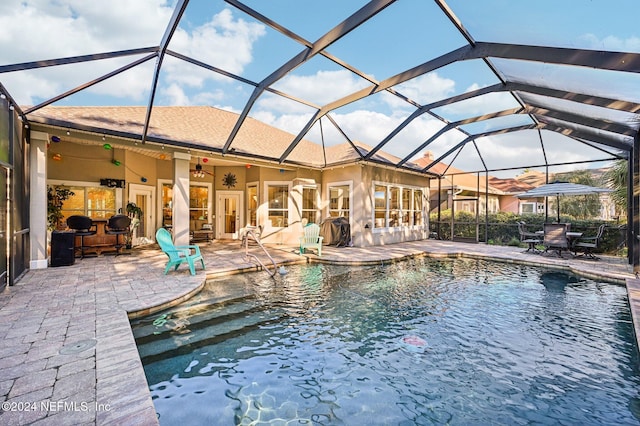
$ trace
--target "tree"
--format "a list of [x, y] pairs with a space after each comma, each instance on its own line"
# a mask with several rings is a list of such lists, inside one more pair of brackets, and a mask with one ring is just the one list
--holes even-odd
[[613, 166], [604, 173], [603, 177], [605, 185], [613, 190], [613, 191], [610, 195], [616, 206], [616, 210], [623, 213], [622, 216], [626, 216], [627, 202], [628, 160], [620, 159], [613, 164]]
[[[600, 214], [601, 205], [598, 193], [592, 195], [563, 196], [559, 198], [560, 208], [561, 215], [568, 215], [578, 219], [586, 219], [596, 217]], [[597, 186], [592, 174], [589, 170], [577, 170], [574, 171], [555, 175], [555, 179], [559, 181], [569, 182], [592, 186]], [[555, 209], [558, 208], [556, 199], [549, 198], [550, 206]]]

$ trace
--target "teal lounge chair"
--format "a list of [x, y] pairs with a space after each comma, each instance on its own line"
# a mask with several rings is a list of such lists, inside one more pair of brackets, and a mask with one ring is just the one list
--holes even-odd
[[191, 275], [195, 275], [195, 262], [200, 260], [203, 269], [205, 269], [204, 261], [199, 248], [197, 245], [177, 246], [174, 245], [171, 234], [164, 228], [159, 228], [156, 233], [156, 240], [162, 250], [169, 258], [164, 272], [165, 276], [173, 265], [175, 270], [177, 270], [180, 264], [184, 262], [188, 263]]

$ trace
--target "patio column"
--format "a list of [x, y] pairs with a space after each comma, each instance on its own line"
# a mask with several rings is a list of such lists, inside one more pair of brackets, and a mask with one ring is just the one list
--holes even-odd
[[189, 208], [189, 188], [190, 184], [189, 163], [191, 155], [187, 153], [176, 152], [173, 154], [174, 178], [173, 187], [172, 226], [173, 236], [175, 245], [188, 245], [190, 240], [189, 235], [189, 225], [190, 221]]
[[50, 136], [47, 133], [32, 131], [30, 134], [30, 151], [29, 155], [30, 169], [30, 216], [29, 220], [30, 254], [30, 269], [44, 269], [48, 267], [47, 241], [47, 184], [46, 180], [47, 176], [47, 144]]

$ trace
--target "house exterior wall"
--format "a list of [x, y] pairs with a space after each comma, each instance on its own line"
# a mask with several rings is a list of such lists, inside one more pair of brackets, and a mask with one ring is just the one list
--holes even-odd
[[[333, 186], [348, 186], [350, 190], [349, 207], [349, 219], [353, 246], [362, 247], [423, 239], [428, 236], [428, 179], [421, 176], [369, 165], [351, 165], [321, 171], [302, 168], [278, 168], [242, 165], [216, 166], [201, 163], [207, 174], [202, 178], [189, 177], [189, 185], [209, 183], [213, 189], [212, 221], [218, 226], [214, 216], [219, 213], [217, 195], [218, 191], [238, 191], [242, 200], [239, 228], [246, 226], [248, 222], [247, 184], [256, 185], [258, 193], [257, 224], [263, 226], [262, 241], [268, 243], [296, 245], [305, 225], [302, 220], [303, 193], [304, 187], [315, 187], [317, 191], [318, 208], [317, 221], [320, 224], [329, 217], [329, 188]], [[125, 149], [105, 150], [99, 142], [94, 146], [62, 142], [50, 148], [48, 158], [49, 171], [48, 179], [59, 182], [98, 182], [103, 178], [122, 179], [127, 183], [118, 201], [120, 207], [127, 203], [129, 183], [155, 185], [157, 197], [161, 198], [161, 183], [174, 181], [174, 167], [170, 154], [160, 159]], [[374, 228], [372, 224], [374, 217], [374, 187], [376, 183], [423, 189], [423, 225]], [[286, 226], [277, 226], [269, 221], [269, 209], [268, 188], [270, 184], [287, 185], [289, 193], [288, 202], [288, 214]], [[230, 173], [236, 178], [235, 187], [226, 187], [223, 177]], [[157, 228], [162, 226], [162, 211], [155, 213]], [[51, 157], [54, 152], [60, 154], [62, 160], [54, 161]], [[113, 164], [112, 159], [120, 160], [120, 166]], [[189, 215], [188, 206], [185, 211], [177, 214]]]
[[509, 195], [511, 196], [504, 196], [500, 198], [500, 211], [505, 212], [519, 214], [519, 200], [517, 197]]
[[[374, 246], [426, 239], [428, 235], [429, 182], [428, 178], [412, 174], [399, 172], [395, 170], [371, 166], [366, 166], [362, 168], [361, 189], [361, 200], [363, 207], [360, 211], [364, 214], [359, 217], [363, 232], [363, 237], [357, 246]], [[389, 184], [423, 190], [422, 220], [424, 224], [417, 226], [405, 226], [381, 228], [376, 228], [371, 225], [374, 218], [374, 183]], [[370, 224], [366, 229], [365, 224]]]

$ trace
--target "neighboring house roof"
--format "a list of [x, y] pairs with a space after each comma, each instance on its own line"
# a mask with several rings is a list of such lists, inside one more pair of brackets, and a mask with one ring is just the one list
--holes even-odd
[[[479, 179], [477, 173], [469, 173], [441, 162], [438, 162], [431, 167], [430, 171], [440, 174], [447, 173], [443, 178], [442, 188], [451, 188], [452, 186], [456, 188], [475, 192], [492, 194], [497, 195], [505, 195], [500, 187], [494, 184], [499, 178], [489, 176], [489, 185], [487, 190], [486, 179], [482, 174]], [[419, 167], [424, 168], [433, 162], [433, 154], [429, 151], [425, 151], [422, 157], [414, 161]]]
[[489, 182], [490, 186], [499, 190], [507, 194], [518, 194], [529, 190], [535, 187], [525, 182], [522, 182], [516, 179], [512, 178], [505, 179], [503, 178], [489, 177]]
[[[519, 181], [527, 184], [533, 187], [537, 187], [543, 184], [547, 183], [547, 179], [546, 174], [535, 170], [530, 170], [532, 171], [527, 171], [515, 177]], [[549, 175], [549, 181], [553, 181], [552, 180], [553, 175]]]

